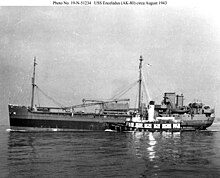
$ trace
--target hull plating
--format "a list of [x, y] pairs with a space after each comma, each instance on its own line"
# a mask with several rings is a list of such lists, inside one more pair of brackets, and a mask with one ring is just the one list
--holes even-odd
[[29, 109], [25, 107], [15, 106], [11, 106], [10, 104], [9, 109], [9, 113], [10, 125], [11, 129], [17, 130], [21, 129], [22, 130], [26, 129], [31, 130], [46, 130], [44, 131], [56, 129], [59, 131], [75, 131], [79, 130], [79, 131], [83, 130], [88, 131], [102, 131], [106, 129], [108, 129], [110, 123], [124, 123], [127, 117], [125, 116], [115, 117], [111, 115], [107, 116], [96, 114], [76, 114], [72, 115], [71, 113], [52, 113], [34, 112], [27, 110]]

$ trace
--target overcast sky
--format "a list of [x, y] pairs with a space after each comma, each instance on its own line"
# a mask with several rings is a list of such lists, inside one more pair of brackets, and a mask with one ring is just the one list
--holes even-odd
[[[185, 103], [198, 99], [220, 110], [220, 25], [218, 18], [218, 8], [213, 5], [201, 6], [170, 6], [164, 7], [51, 7], [0, 7], [0, 81], [1, 117], [0, 124], [8, 124], [7, 102], [27, 105], [30, 104], [31, 80], [34, 56], [37, 56], [37, 84], [46, 93], [64, 105], [72, 105], [81, 103], [82, 98], [97, 99], [111, 98], [120, 90], [133, 83], [138, 77], [138, 61], [141, 54], [144, 59], [144, 74], [151, 98], [160, 101], [164, 92], [174, 92], [185, 95]], [[50, 101], [46, 100], [39, 94], [35, 101], [42, 105], [51, 105]], [[136, 97], [135, 90], [129, 94]], [[147, 63], [153, 64], [147, 68]]]

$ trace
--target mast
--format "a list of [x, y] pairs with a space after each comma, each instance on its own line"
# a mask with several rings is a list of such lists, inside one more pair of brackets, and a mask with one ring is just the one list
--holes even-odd
[[31, 111], [33, 109], [34, 101], [34, 90], [36, 85], [35, 84], [35, 66], [37, 65], [36, 61], [36, 57], [34, 57], [34, 67], [33, 71], [32, 84], [32, 90], [31, 103]]
[[139, 91], [138, 106], [138, 110], [140, 114], [141, 116], [142, 114], [142, 90], [141, 92], [142, 88], [141, 90], [142, 80], [142, 63], [143, 59], [141, 55], [140, 57], [139, 61], [140, 59], [139, 70]]

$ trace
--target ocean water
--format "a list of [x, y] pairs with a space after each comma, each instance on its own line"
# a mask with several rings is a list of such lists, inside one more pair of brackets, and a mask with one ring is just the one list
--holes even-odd
[[166, 132], [160, 133], [144, 133], [140, 132], [132, 133], [89, 132], [7, 132], [8, 126], [0, 126], [0, 177], [78, 177], [135, 177], [216, 177], [220, 178], [220, 123], [216, 123], [206, 131], [193, 132], [171, 133]]

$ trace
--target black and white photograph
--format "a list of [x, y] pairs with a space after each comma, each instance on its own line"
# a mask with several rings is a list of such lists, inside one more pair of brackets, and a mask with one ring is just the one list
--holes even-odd
[[220, 177], [220, 33], [219, 8], [220, 4], [217, 0], [209, 1], [202, 0], [132, 1], [121, 0], [91, 1], [72, 0], [20, 1], [11, 0], [7, 2], [0, 0], [0, 159], [0, 177], [7, 178], [46, 177], [96, 178], [113, 177], [144, 178], [183, 177], [216, 178]]

